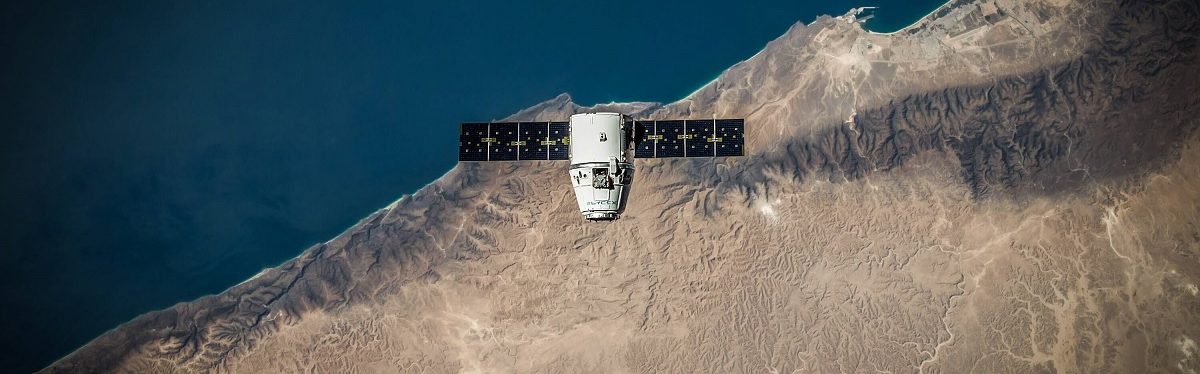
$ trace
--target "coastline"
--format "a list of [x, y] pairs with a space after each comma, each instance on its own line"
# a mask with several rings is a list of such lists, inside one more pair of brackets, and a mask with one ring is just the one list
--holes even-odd
[[194, 302], [202, 299], [219, 296], [255, 280], [271, 271], [280, 267], [300, 257], [315, 246], [323, 246], [341, 237], [354, 228], [360, 225], [366, 220], [383, 211], [393, 209], [403, 200], [421, 192], [438, 182], [457, 169], [457, 164], [439, 177], [421, 187], [411, 194], [403, 194], [397, 199], [383, 207], [369, 213], [328, 240], [308, 246], [303, 249], [294, 256], [284, 260], [277, 265], [266, 267], [239, 283], [232, 285], [217, 293], [206, 294], [192, 299], [180, 301], [166, 307], [147, 311], [121, 323], [92, 338], [88, 342], [77, 347], [70, 352], [56, 359], [34, 372], [41, 372], [55, 366], [60, 362], [72, 356], [101, 339], [125, 326], [135, 322], [143, 317], [168, 310], [180, 304]]
[[[770, 45], [774, 41], [784, 37], [793, 31], [796, 26], [806, 27], [813, 24], [822, 17], [836, 17], [831, 15], [819, 15], [806, 24], [802, 21], [798, 21], [778, 38], [773, 40], [749, 58], [740, 61], [723, 70], [718, 76], [714, 78], [679, 100], [665, 104], [664, 107], [691, 100], [694, 96], [718, 81], [726, 72], [736, 67], [761, 55]], [[897, 30], [890, 32], [880, 32], [869, 30], [861, 22], [860, 25], [864, 31], [872, 35], [891, 36], [904, 31], [911, 29], [924, 23], [938, 12], [956, 2], [954, 0], [947, 0], [924, 15], [911, 23]], [[847, 12], [852, 13], [857, 10], [868, 9], [872, 9], [878, 11], [879, 7], [871, 6], [866, 6], [862, 7], [851, 7]]]
[[923, 23], [939, 11], [955, 2], [955, 0], [948, 0], [943, 3], [912, 23], [909, 24], [897, 30], [890, 32], [880, 32], [872, 31], [863, 26], [864, 30], [873, 35], [890, 36], [910, 29]]
[[822, 17], [829, 17], [829, 15], [818, 15], [813, 21], [806, 24], [802, 21], [798, 21], [791, 26], [780, 36], [768, 42], [757, 52], [748, 58], [739, 61], [721, 71], [717, 76], [690, 93], [675, 101], [662, 105], [666, 107], [690, 100], [696, 95], [716, 82], [730, 70], [748, 61], [755, 59], [764, 53], [770, 46], [774, 42], [788, 35], [798, 26], [803, 27], [812, 24]]

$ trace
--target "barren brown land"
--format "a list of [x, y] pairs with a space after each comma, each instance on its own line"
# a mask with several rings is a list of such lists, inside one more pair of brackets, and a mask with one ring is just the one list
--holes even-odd
[[954, 1], [913, 27], [888, 35], [865, 32], [851, 14], [800, 24], [699, 91], [673, 104], [634, 103], [581, 107], [564, 95], [516, 114], [511, 119], [561, 120], [578, 111], [617, 110], [640, 118], [745, 117], [750, 153], [744, 158], [639, 160], [628, 210], [618, 222], [586, 222], [579, 217], [563, 162], [463, 163], [420, 191], [380, 210], [339, 236], [222, 293], [146, 314], [115, 329], [47, 368], [46, 372], [756, 372], [945, 372], [1200, 372], [1200, 134], [1199, 4], [1194, 1]]

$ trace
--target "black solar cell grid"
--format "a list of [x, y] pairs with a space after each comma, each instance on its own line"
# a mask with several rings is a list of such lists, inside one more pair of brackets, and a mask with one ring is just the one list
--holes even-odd
[[549, 142], [553, 142], [548, 145], [549, 160], [567, 160], [569, 156], [568, 144], [569, 140], [569, 124], [566, 122], [549, 122]]
[[744, 119], [724, 119], [716, 121], [716, 138], [720, 140], [714, 143], [716, 156], [745, 156], [744, 141]]
[[518, 128], [520, 133], [519, 160], [546, 160], [548, 155], [548, 145], [545, 143], [548, 138], [549, 132], [547, 122], [520, 122]]
[[655, 135], [662, 137], [656, 141], [656, 158], [679, 157], [685, 157], [683, 136], [685, 136], [684, 127], [684, 121], [680, 120], [668, 120], [666, 121], [658, 121], [654, 124], [656, 128]]
[[462, 123], [460, 126], [460, 140], [459, 161], [487, 161], [487, 148], [488, 144], [483, 141], [487, 136], [488, 123]]
[[687, 120], [685, 126], [687, 137], [685, 140], [686, 157], [710, 157], [714, 156], [714, 150], [712, 142], [714, 120]]
[[494, 123], [490, 124], [490, 135], [496, 140], [491, 145], [488, 152], [489, 157], [489, 161], [510, 161], [518, 159], [517, 148], [517, 142], [519, 138], [517, 123], [508, 122], [506, 123]]
[[636, 121], [634, 126], [635, 158], [653, 158], [655, 153], [654, 121]]

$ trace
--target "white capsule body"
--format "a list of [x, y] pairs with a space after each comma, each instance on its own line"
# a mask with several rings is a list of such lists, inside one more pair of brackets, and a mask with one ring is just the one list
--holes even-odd
[[624, 209], [634, 170], [628, 144], [626, 124], [619, 113], [586, 113], [571, 116], [569, 145], [570, 157], [570, 176], [580, 211], [585, 218], [591, 220], [611, 220], [619, 218]]

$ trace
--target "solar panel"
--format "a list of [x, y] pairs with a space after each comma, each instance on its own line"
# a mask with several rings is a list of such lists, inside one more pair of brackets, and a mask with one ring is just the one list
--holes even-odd
[[488, 157], [488, 143], [484, 141], [488, 133], [488, 123], [462, 123], [460, 126], [460, 142], [459, 161], [487, 161]]
[[686, 152], [686, 157], [714, 157], [713, 139], [714, 129], [714, 120], [687, 120], [685, 123], [686, 136], [684, 140]]
[[518, 147], [520, 160], [546, 160], [548, 156], [548, 145], [545, 143], [548, 138], [549, 130], [547, 122], [520, 122], [518, 125], [520, 135]]
[[744, 141], [744, 119], [718, 119], [715, 123], [716, 135], [713, 143], [715, 147], [715, 156], [745, 156]]
[[[459, 161], [567, 160], [569, 156], [570, 127], [568, 122], [501, 122], [497, 123], [460, 123]], [[744, 119], [717, 119], [713, 120], [685, 120], [633, 121], [632, 138], [635, 158], [708, 157], [745, 156]]]
[[655, 157], [659, 158], [672, 157], [685, 157], [684, 142], [685, 133], [684, 130], [684, 121], [680, 120], [668, 120], [666, 121], [657, 121], [655, 124], [655, 135], [659, 137], [656, 141], [656, 152]]
[[655, 158], [655, 150], [654, 121], [635, 121], [634, 125], [633, 136], [635, 148], [634, 158]]
[[487, 152], [489, 161], [510, 161], [518, 159], [518, 127], [517, 123], [507, 122], [502, 123], [491, 123], [489, 127], [490, 131], [490, 137], [496, 140], [490, 146]]
[[548, 158], [551, 160], [567, 160], [569, 156], [568, 146], [569, 142], [569, 122], [550, 122], [548, 126], [549, 130], [548, 149]]

